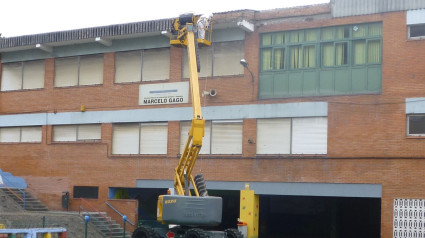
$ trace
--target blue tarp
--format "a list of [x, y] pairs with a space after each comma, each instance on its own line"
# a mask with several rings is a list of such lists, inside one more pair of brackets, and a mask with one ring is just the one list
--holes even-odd
[[27, 187], [27, 185], [24, 179], [20, 177], [13, 176], [12, 174], [8, 172], [3, 172], [0, 168], [0, 188], [2, 187], [15, 188], [22, 189], [26, 189]]

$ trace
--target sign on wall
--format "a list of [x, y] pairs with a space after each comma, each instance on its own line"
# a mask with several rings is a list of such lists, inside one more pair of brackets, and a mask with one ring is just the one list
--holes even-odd
[[176, 83], [151, 84], [144, 84], [139, 86], [139, 105], [151, 105], [172, 104], [187, 103], [189, 95], [189, 82], [180, 82]]

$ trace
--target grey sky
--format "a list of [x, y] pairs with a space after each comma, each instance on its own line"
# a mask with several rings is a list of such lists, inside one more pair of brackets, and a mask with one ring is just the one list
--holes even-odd
[[126, 0], [115, 1], [99, 0], [75, 0], [71, 1], [49, 0], [14, 0], [14, 1], [1, 1], [0, 24], [0, 32], [3, 37], [7, 37], [48, 32], [74, 29], [132, 22], [176, 17], [183, 13], [190, 12], [198, 14], [246, 9], [259, 10], [300, 6], [324, 3], [328, 3], [330, 0], [266, 0], [260, 1], [232, 0], [224, 1], [220, 0], [210, 1], [196, 1], [192, 0], [178, 1], [165, 0], [160, 1]]

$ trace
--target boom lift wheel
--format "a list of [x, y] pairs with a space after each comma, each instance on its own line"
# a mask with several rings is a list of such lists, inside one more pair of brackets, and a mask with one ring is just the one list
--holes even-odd
[[225, 230], [226, 236], [228, 238], [243, 238], [243, 234], [237, 229], [234, 229], [230, 228], [232, 229], [227, 229]]
[[197, 228], [192, 228], [194, 229], [190, 229], [186, 231], [184, 238], [206, 238], [208, 237], [206, 233], [201, 229]]
[[154, 229], [150, 227], [144, 226], [140, 226], [133, 232], [132, 237], [133, 238], [160, 238], [160, 237]]

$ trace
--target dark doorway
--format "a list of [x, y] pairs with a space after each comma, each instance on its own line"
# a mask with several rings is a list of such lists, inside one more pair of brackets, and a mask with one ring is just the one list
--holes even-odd
[[381, 198], [360, 198], [326, 197], [294, 196], [260, 195], [260, 212], [259, 237], [276, 238], [332, 238], [355, 238], [359, 237], [366, 238], [380, 238], [380, 233]]

